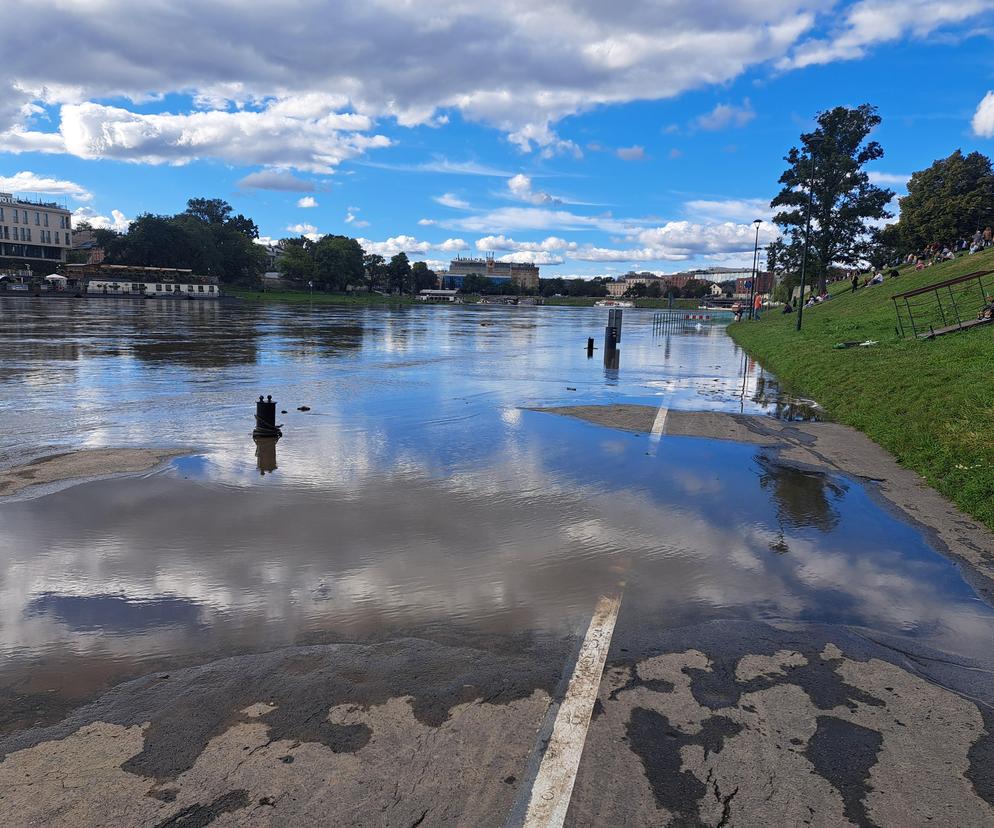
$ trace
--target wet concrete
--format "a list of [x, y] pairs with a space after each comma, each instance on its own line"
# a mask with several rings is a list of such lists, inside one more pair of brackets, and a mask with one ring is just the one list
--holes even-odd
[[[196, 444], [199, 450], [129, 476], [29, 488], [0, 501], [0, 806], [8, 825], [206, 825], [210, 824], [519, 825], [555, 720], [577, 714], [561, 703], [595, 605], [622, 584], [621, 605], [568, 806], [567, 825], [988, 824], [994, 800], [994, 611], [986, 602], [991, 538], [856, 433], [824, 421], [816, 406], [788, 398], [715, 327], [661, 335], [636, 313], [626, 315], [624, 353], [616, 368], [586, 360], [583, 344], [605, 324], [601, 311], [546, 308], [281, 309], [100, 303], [67, 316], [52, 303], [6, 308], [18, 346], [0, 374], [25, 390], [16, 405], [0, 402], [11, 428], [0, 437], [0, 465], [73, 450]], [[250, 439], [253, 399], [272, 392], [286, 414], [286, 437], [262, 451]]]
[[30, 487], [40, 487], [45, 491], [51, 491], [55, 484], [65, 485], [70, 482], [150, 470], [165, 460], [186, 453], [178, 450], [119, 448], [95, 448], [45, 456], [12, 468], [0, 470], [0, 498], [17, 494]]

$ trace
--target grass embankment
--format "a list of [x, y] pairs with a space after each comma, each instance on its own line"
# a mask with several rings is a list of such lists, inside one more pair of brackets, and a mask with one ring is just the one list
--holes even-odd
[[[994, 529], [994, 322], [927, 341], [898, 339], [893, 294], [980, 270], [994, 269], [994, 249], [915, 272], [904, 268], [899, 278], [851, 292], [849, 283], [834, 284], [832, 300], [804, 311], [802, 332], [795, 332], [796, 314], [782, 315], [778, 308], [765, 314], [759, 323], [745, 321], [729, 326], [730, 336], [779, 378], [784, 389], [819, 400], [833, 419], [861, 430], [974, 517]], [[978, 287], [974, 286], [975, 296], [959, 309], [964, 318], [974, 316], [982, 304]], [[876, 346], [832, 349], [837, 342], [877, 340]], [[994, 288], [994, 273], [985, 287]]]
[[230, 287], [224, 289], [223, 295], [250, 301], [352, 305], [387, 305], [410, 304], [415, 300], [408, 296], [385, 296], [375, 293], [331, 293], [289, 290], [259, 290]]

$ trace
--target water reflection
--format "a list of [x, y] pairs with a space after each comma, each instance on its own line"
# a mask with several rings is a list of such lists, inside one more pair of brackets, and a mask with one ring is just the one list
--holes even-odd
[[778, 521], [783, 527], [814, 527], [823, 532], [831, 532], [838, 524], [840, 515], [835, 505], [843, 496], [845, 488], [826, 474], [806, 471], [782, 464], [764, 455], [759, 455], [756, 460], [762, 471], [759, 478], [761, 488], [769, 491], [775, 501]]
[[[985, 654], [994, 628], [990, 612], [917, 531], [878, 509], [860, 484], [781, 467], [752, 447], [669, 436], [652, 452], [646, 438], [525, 410], [538, 405], [622, 402], [773, 414], [781, 403], [768, 375], [744, 358], [718, 327], [653, 339], [650, 315], [625, 314], [625, 371], [587, 360], [584, 343], [604, 329], [602, 311], [552, 308], [300, 309], [217, 306], [211, 314], [160, 307], [151, 315], [137, 303], [112, 311], [115, 301], [74, 305], [72, 314], [44, 304], [0, 299], [0, 310], [12, 309], [23, 348], [3, 328], [0, 341], [18, 378], [19, 400], [1, 399], [0, 463], [42, 446], [193, 445], [197, 452], [148, 477], [100, 482], [0, 507], [0, 686], [61, 688], [67, 675], [90, 689], [160, 666], [297, 642], [367, 638], [446, 628], [487, 633], [531, 631], [572, 634], [622, 567], [629, 573], [625, 606], [637, 616], [665, 613], [667, 623], [684, 624], [711, 618], [754, 617], [850, 623], [910, 636], [962, 653]], [[280, 445], [248, 440], [258, 390], [273, 394], [288, 412]], [[76, 350], [72, 374], [53, 380], [53, 359], [34, 340], [64, 342]], [[170, 358], [148, 357], [153, 343], [174, 351]], [[196, 349], [226, 352], [201, 362]]]

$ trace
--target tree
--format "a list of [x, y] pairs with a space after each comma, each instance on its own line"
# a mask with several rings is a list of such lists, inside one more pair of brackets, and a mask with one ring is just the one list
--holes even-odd
[[641, 282], [636, 282], [627, 287], [624, 293], [624, 297], [635, 298], [640, 298], [645, 296], [647, 291], [647, 285]]
[[785, 157], [789, 165], [778, 181], [784, 187], [770, 204], [779, 210], [773, 218], [794, 246], [804, 241], [810, 187], [811, 205], [811, 228], [807, 267], [813, 278], [818, 280], [819, 292], [825, 289], [828, 270], [833, 264], [854, 265], [864, 258], [868, 241], [869, 223], [890, 217], [886, 207], [895, 193], [870, 183], [865, 165], [882, 157], [883, 150], [877, 141], [864, 141], [881, 120], [873, 106], [865, 104], [855, 108], [839, 107], [818, 114], [816, 130], [800, 135], [801, 148], [792, 147]]
[[875, 269], [881, 269], [890, 265], [896, 265], [899, 261], [901, 255], [902, 241], [902, 232], [900, 224], [894, 223], [873, 231], [871, 235], [871, 242], [866, 255], [867, 262]]
[[711, 283], [703, 280], [691, 279], [684, 286], [681, 293], [682, 296], [688, 298], [702, 298], [709, 295]]
[[468, 274], [463, 277], [462, 283], [461, 292], [465, 294], [488, 294], [493, 292], [494, 287], [491, 279], [487, 277], [477, 274]]
[[650, 298], [660, 298], [663, 294], [663, 289], [661, 283], [658, 281], [654, 281], [649, 284], [645, 295]]
[[403, 251], [393, 256], [387, 266], [388, 279], [391, 289], [396, 292], [403, 293], [406, 287], [410, 284], [411, 268], [408, 257]]
[[363, 258], [364, 273], [368, 291], [372, 291], [384, 283], [386, 279], [386, 269], [385, 260], [383, 256], [379, 254], [365, 254]]
[[413, 292], [417, 293], [422, 290], [435, 288], [437, 284], [437, 277], [434, 271], [428, 268], [427, 264], [421, 260], [413, 264], [411, 268], [411, 274], [413, 285]]
[[914, 173], [907, 185], [908, 195], [900, 199], [900, 240], [903, 252], [917, 252], [932, 243], [950, 244], [962, 238], [970, 238], [977, 229], [981, 229], [994, 223], [994, 175], [990, 159], [978, 152], [973, 152], [965, 156], [958, 149], [947, 158], [938, 160], [926, 169]]
[[233, 210], [230, 204], [222, 199], [193, 198], [188, 200], [186, 213], [208, 224], [217, 225], [222, 225], [227, 222]]
[[326, 235], [314, 244], [313, 253], [315, 272], [315, 280], [324, 290], [343, 290], [349, 286], [362, 283], [365, 274], [364, 265], [364, 251], [355, 239], [338, 235]]
[[304, 236], [296, 238], [286, 238], [279, 241], [278, 245], [281, 252], [277, 260], [277, 268], [285, 279], [302, 284], [312, 281], [314, 276], [314, 261], [311, 249], [313, 243]]

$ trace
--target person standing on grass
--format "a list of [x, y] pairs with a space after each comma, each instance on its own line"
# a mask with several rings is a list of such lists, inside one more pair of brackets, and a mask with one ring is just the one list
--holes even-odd
[[852, 288], [852, 292], [856, 292], [859, 286], [859, 282], [858, 273], [854, 273], [851, 280]]
[[754, 317], [757, 322], [760, 318], [760, 312], [762, 305], [762, 300], [761, 296], [757, 293], [754, 299]]
[[990, 247], [992, 243], [992, 237], [994, 237], [994, 232], [992, 232], [992, 228], [989, 225], [983, 232], [983, 237], [984, 247]]

